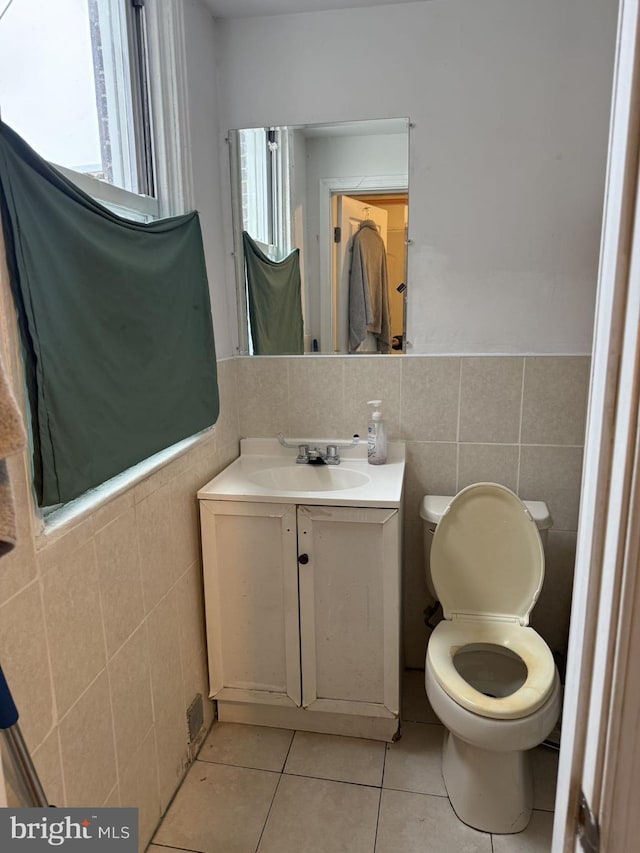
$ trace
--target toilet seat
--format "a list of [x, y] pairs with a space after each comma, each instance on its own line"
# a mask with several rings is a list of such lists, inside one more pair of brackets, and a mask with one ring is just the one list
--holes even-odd
[[[554, 659], [545, 641], [533, 629], [514, 622], [503, 622], [485, 619], [481, 620], [454, 619], [441, 622], [434, 630], [428, 644], [427, 659], [436, 680], [453, 701], [475, 714], [496, 719], [518, 719], [533, 713], [545, 703], [552, 691], [556, 672]], [[520, 657], [527, 668], [527, 677], [523, 685], [509, 696], [498, 698], [488, 696], [477, 690], [460, 675], [454, 664], [454, 657], [462, 648], [476, 644], [488, 644], [505, 647]]]

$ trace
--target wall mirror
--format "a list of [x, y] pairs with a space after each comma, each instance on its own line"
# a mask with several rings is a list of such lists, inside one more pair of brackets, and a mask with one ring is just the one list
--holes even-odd
[[409, 121], [405, 118], [364, 121], [241, 129], [229, 131], [235, 267], [241, 354], [340, 353], [404, 352], [406, 323]]

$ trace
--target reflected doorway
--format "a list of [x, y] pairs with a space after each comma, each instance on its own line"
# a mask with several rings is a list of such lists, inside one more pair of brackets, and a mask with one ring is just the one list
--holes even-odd
[[[334, 352], [349, 352], [349, 277], [351, 262], [353, 238], [365, 220], [373, 220], [385, 246], [387, 263], [387, 280], [392, 346], [391, 353], [400, 353], [404, 351], [406, 314], [406, 284], [407, 262], [406, 254], [408, 213], [408, 192], [384, 192], [336, 194], [332, 196], [332, 226], [334, 230], [334, 246], [332, 270], [332, 315], [334, 319], [332, 334]], [[378, 350], [375, 337], [369, 333], [356, 352], [361, 353], [374, 353]]]

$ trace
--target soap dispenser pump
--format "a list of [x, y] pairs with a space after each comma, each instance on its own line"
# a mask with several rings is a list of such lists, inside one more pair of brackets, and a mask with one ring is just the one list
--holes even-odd
[[386, 429], [382, 419], [381, 406], [382, 400], [372, 400], [367, 403], [374, 408], [368, 425], [368, 462], [375, 465], [384, 464], [387, 460], [387, 442]]

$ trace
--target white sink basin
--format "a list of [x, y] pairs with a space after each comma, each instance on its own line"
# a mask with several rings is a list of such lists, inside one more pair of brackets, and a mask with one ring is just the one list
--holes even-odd
[[241, 444], [241, 455], [197, 493], [200, 500], [225, 500], [368, 507], [401, 507], [405, 464], [405, 448], [402, 442], [389, 442], [387, 464], [373, 466], [368, 464], [366, 441], [357, 446], [340, 450], [341, 462], [335, 466], [295, 463], [297, 451], [282, 447], [276, 439], [242, 439]]
[[341, 466], [330, 466], [318, 464], [295, 464], [291, 467], [275, 467], [257, 471], [249, 476], [250, 480], [261, 487], [274, 489], [280, 491], [303, 491], [322, 492], [351, 489], [365, 485], [370, 479], [368, 474]]

